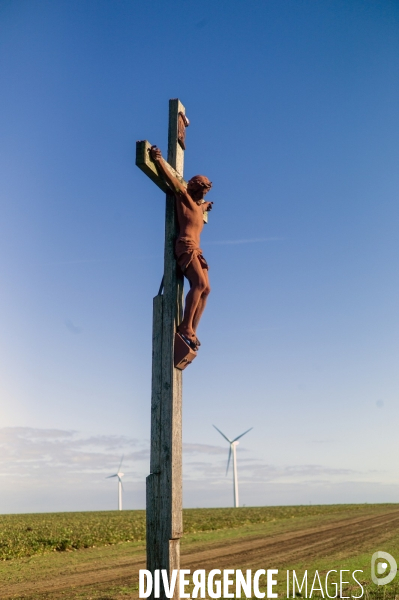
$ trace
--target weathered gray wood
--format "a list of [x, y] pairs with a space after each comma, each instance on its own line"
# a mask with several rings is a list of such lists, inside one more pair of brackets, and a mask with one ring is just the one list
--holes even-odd
[[179, 112], [185, 113], [185, 109], [179, 99], [171, 99], [169, 102], [169, 116], [168, 139], [168, 162], [183, 178], [184, 166], [184, 151], [178, 142], [178, 116]]
[[[174, 195], [166, 194], [164, 269], [164, 289], [162, 373], [162, 393], [161, 466], [160, 485], [162, 492], [162, 499], [160, 516], [161, 526], [163, 561], [169, 572], [180, 567], [180, 555], [179, 538], [183, 535], [182, 512], [182, 372], [174, 368], [174, 334], [182, 318], [183, 298], [183, 277], [177, 265], [174, 254], [174, 246], [178, 231]], [[177, 140], [177, 124], [179, 111], [185, 112], [184, 106], [177, 100], [170, 100], [169, 105], [168, 162], [182, 178], [184, 165], [184, 152]], [[176, 588], [174, 596], [175, 600], [179, 599], [179, 592]]]
[[161, 466], [160, 462], [161, 424], [162, 380], [162, 330], [163, 296], [159, 294], [153, 300], [152, 358], [152, 384], [151, 407], [151, 440], [150, 463], [150, 474], [146, 480], [146, 528], [147, 550], [147, 569], [152, 572], [161, 565], [161, 554], [159, 533], [160, 525], [160, 516], [159, 509], [161, 492], [160, 485], [160, 476]]
[[[174, 337], [176, 329], [182, 318], [183, 306], [183, 277], [177, 265], [174, 254], [174, 244], [178, 232], [174, 196], [167, 192], [166, 199], [164, 264], [164, 294], [153, 299], [153, 352], [151, 426], [151, 473], [147, 478], [147, 568], [152, 572], [156, 569], [167, 569], [169, 574], [174, 569], [180, 569], [180, 553], [179, 538], [183, 535], [182, 512], [182, 372], [174, 367]], [[169, 106], [168, 161], [183, 182], [184, 152], [177, 142], [177, 120], [179, 111], [185, 112], [183, 105], [177, 100], [171, 100]], [[155, 166], [148, 156], [149, 142], [141, 142], [138, 166], [158, 185], [158, 175], [153, 171]], [[179, 600], [178, 585], [175, 590], [174, 599]], [[162, 588], [160, 597], [165, 598]]]
[[[159, 507], [161, 500], [160, 473], [151, 473], [146, 479], [146, 527], [147, 569], [153, 573], [157, 569], [161, 568], [162, 562], [162, 544], [163, 540], [159, 534], [160, 530], [160, 520]], [[150, 598], [155, 598], [152, 594]]]
[[152, 385], [151, 408], [151, 445], [150, 468], [150, 473], [160, 473], [161, 467], [160, 458], [161, 403], [162, 405], [162, 339], [163, 317], [163, 303], [164, 297], [159, 294], [153, 298], [153, 317], [152, 350]]
[[163, 345], [166, 347], [162, 357], [162, 424], [161, 465], [168, 465], [161, 475], [161, 486], [171, 486], [171, 496], [167, 503], [163, 503], [163, 523], [167, 524], [169, 539], [175, 539], [181, 537], [182, 533], [181, 512], [182, 508], [181, 503], [181, 426], [182, 372], [174, 367], [174, 336], [176, 328], [182, 317], [183, 291], [183, 278], [177, 267], [173, 251], [176, 234], [174, 197], [168, 195], [166, 211], [164, 293]]
[[[149, 151], [152, 145], [148, 140], [136, 141], [136, 164], [160, 189], [166, 193], [171, 192], [164, 180], [158, 173], [156, 166], [150, 156]], [[169, 164], [166, 165], [174, 176], [187, 188], [187, 183], [181, 175]]]

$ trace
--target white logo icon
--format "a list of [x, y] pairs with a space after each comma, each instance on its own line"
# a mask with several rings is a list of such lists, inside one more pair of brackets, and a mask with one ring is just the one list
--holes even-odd
[[[385, 585], [391, 582], [395, 578], [397, 571], [397, 564], [393, 556], [386, 552], [380, 551], [374, 553], [371, 560], [371, 577], [373, 582], [377, 585]], [[386, 571], [389, 565], [391, 570], [388, 574], [383, 577], [379, 577], [376, 575], [383, 575]], [[380, 559], [384, 559], [388, 562], [379, 562], [375, 563]]]

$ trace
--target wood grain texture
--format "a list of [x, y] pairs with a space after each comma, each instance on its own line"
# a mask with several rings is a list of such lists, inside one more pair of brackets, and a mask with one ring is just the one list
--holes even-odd
[[[182, 512], [182, 372], [174, 367], [174, 340], [176, 329], [182, 318], [183, 310], [183, 276], [175, 260], [174, 247], [178, 231], [174, 196], [169, 191], [166, 195], [163, 295], [155, 297], [153, 303], [153, 325], [151, 425], [151, 473], [147, 478], [147, 568], [152, 572], [156, 569], [167, 569], [170, 575], [172, 569], [180, 569], [180, 553], [179, 538], [183, 535]], [[183, 106], [178, 100], [170, 100], [169, 107], [168, 162], [183, 182], [184, 152], [178, 143], [177, 134], [178, 111], [186, 112]], [[156, 169], [148, 154], [149, 142], [138, 142], [138, 166], [162, 189]], [[177, 588], [174, 596], [175, 600], [179, 600], [179, 592]], [[165, 598], [164, 590], [161, 589], [161, 597]]]
[[[174, 539], [169, 541], [169, 574], [175, 569], [180, 570], [180, 539]], [[173, 600], [180, 600], [180, 592], [179, 587], [176, 584], [173, 596]]]
[[161, 568], [162, 562], [162, 539], [159, 534], [160, 528], [160, 518], [159, 509], [161, 493], [160, 482], [160, 473], [151, 473], [146, 479], [146, 547], [147, 569], [153, 573], [155, 569]]
[[163, 296], [159, 294], [153, 298], [152, 360], [152, 383], [151, 406], [151, 439], [150, 462], [150, 474], [146, 480], [146, 536], [147, 558], [147, 569], [153, 572], [161, 563], [161, 540], [159, 536], [160, 522], [160, 513], [159, 508], [161, 500], [160, 479], [161, 464], [160, 459], [162, 383], [162, 329], [163, 307]]
[[[164, 296], [163, 333], [162, 337], [164, 350], [162, 354], [162, 402], [161, 463], [163, 467], [161, 474], [161, 488], [165, 493], [165, 502], [162, 502], [162, 525], [169, 540], [179, 538], [183, 535], [182, 514], [182, 374], [180, 370], [174, 368], [174, 337], [178, 324], [182, 321], [183, 305], [183, 276], [175, 260], [174, 251], [175, 240], [178, 234], [178, 229], [174, 196], [167, 193], [166, 200], [165, 228], [164, 273]], [[173, 99], [169, 103], [168, 162], [182, 177], [184, 165], [184, 152], [178, 143], [177, 137], [178, 131], [178, 114], [180, 110], [185, 115], [185, 108], [179, 100]]]
[[150, 465], [150, 472], [159, 474], [161, 469], [160, 456], [161, 404], [162, 406], [162, 343], [163, 321], [163, 301], [164, 299], [162, 295], [156, 295], [153, 300], [153, 319], [152, 342], [152, 383], [151, 406], [151, 442]]
[[[158, 172], [156, 166], [149, 153], [152, 145], [148, 140], [136, 141], [136, 164], [160, 189], [166, 193], [170, 192], [170, 190], [165, 182]], [[171, 174], [177, 178], [185, 187], [187, 187], [187, 183], [181, 175], [172, 167], [170, 163], [166, 163], [166, 167], [170, 170]]]
[[169, 116], [168, 139], [168, 162], [183, 178], [184, 168], [184, 151], [178, 142], [178, 126], [179, 112], [182, 112], [185, 116], [185, 108], [179, 99], [171, 99], [169, 102]]

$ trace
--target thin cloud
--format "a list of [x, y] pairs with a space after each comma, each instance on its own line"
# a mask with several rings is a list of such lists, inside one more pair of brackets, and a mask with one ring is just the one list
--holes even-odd
[[287, 238], [279, 237], [268, 237], [264, 238], [257, 238], [245, 239], [214, 241], [210, 241], [204, 242], [204, 245], [227, 245], [244, 244], [259, 243], [273, 241], [283, 241]]
[[184, 453], [200, 453], [214, 455], [212, 454], [217, 454], [226, 453], [226, 450], [220, 447], [211, 445], [199, 444], [187, 443], [183, 443], [183, 449]]
[[109, 259], [77, 259], [75, 260], [53, 261], [47, 263], [47, 264], [52, 265], [67, 265], [78, 264], [95, 263], [106, 262], [110, 262]]
[[67, 319], [65, 322], [65, 324], [67, 328], [71, 333], [75, 334], [79, 334], [83, 331], [82, 327], [74, 325], [71, 320]]
[[[265, 463], [259, 459], [241, 455], [245, 448], [239, 448], [240, 454], [238, 460], [239, 480], [243, 483], [260, 484], [265, 483], [300, 484], [332, 483], [375, 479], [376, 475], [380, 477], [384, 474], [380, 471], [374, 473], [369, 470], [361, 471], [343, 467], [334, 467], [317, 464], [275, 465]], [[227, 448], [217, 454], [226, 453], [224, 457], [211, 456], [212, 452], [202, 452], [202, 460], [197, 460], [194, 453], [190, 454], [186, 453], [184, 475], [186, 480], [195, 481], [206, 480], [208, 483], [218, 481], [226, 477], [227, 456]], [[231, 464], [227, 478], [231, 477]]]
[[130, 466], [136, 471], [148, 470], [149, 454], [148, 443], [125, 436], [108, 435], [86, 436], [73, 431], [53, 429], [38, 429], [26, 427], [0, 428], [0, 477], [11, 479], [19, 478], [36, 479], [50, 476], [60, 481], [64, 478], [78, 477], [86, 473], [101, 475], [115, 470], [120, 462], [121, 456], [124, 455], [125, 472]]
[[116, 262], [144, 261], [157, 256], [157, 254], [151, 253], [145, 253], [145, 255], [139, 256], [131, 256], [111, 258], [104, 258], [82, 259], [78, 259], [62, 260], [52, 261], [46, 262], [46, 265], [54, 266], [71, 265], [102, 263], [107, 263], [112, 264]]
[[[15, 493], [15, 485], [30, 494], [49, 489], [67, 490], [75, 486], [80, 489], [104, 485], [105, 477], [115, 472], [124, 454], [123, 470], [128, 481], [143, 483], [149, 471], [149, 442], [125, 436], [111, 435], [88, 435], [77, 431], [23, 427], [0, 428], [0, 478], [4, 492]], [[278, 484], [287, 485], [313, 485], [386, 480], [389, 475], [381, 471], [358, 471], [348, 468], [315, 464], [302, 464], [280, 465], [268, 464], [256, 457], [251, 457], [248, 449], [240, 446], [238, 460], [239, 480], [244, 485]], [[197, 443], [184, 443], [184, 480], [208, 487], [226, 480], [228, 447]], [[232, 477], [231, 463], [227, 479]]]

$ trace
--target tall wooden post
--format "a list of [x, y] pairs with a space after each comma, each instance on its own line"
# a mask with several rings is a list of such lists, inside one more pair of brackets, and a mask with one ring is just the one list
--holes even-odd
[[[177, 325], [182, 320], [183, 294], [183, 277], [178, 269], [174, 254], [174, 244], [177, 233], [177, 225], [174, 196], [167, 192], [166, 199], [164, 269], [163, 290], [153, 299], [152, 382], [151, 415], [151, 451], [150, 474], [147, 478], [147, 569], [153, 573], [155, 569], [166, 569], [170, 579], [171, 570], [180, 568], [180, 546], [179, 541], [183, 534], [182, 513], [182, 372], [174, 367], [174, 337]], [[183, 178], [184, 158], [184, 151], [178, 143], [178, 112], [185, 114], [185, 108], [178, 99], [171, 99], [169, 103], [168, 162]], [[178, 600], [180, 594], [176, 588], [174, 598]], [[161, 583], [161, 599], [165, 597]]]

